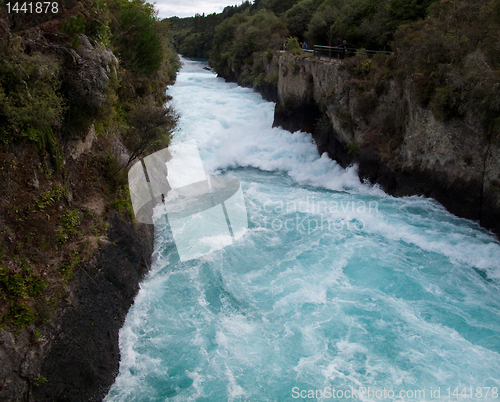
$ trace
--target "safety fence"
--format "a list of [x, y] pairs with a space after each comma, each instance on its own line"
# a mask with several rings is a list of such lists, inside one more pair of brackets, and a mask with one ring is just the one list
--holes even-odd
[[[353, 48], [348, 48], [329, 46], [318, 45], [314, 45], [314, 51], [308, 51], [313, 52], [315, 57], [318, 58], [341, 59], [347, 57], [354, 56], [359, 49]], [[366, 53], [371, 57], [376, 54], [380, 53], [389, 55], [393, 53], [389, 51], [385, 51], [367, 50], [365, 49]]]

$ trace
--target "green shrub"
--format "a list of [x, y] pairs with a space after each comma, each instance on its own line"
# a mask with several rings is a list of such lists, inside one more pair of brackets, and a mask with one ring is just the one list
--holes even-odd
[[80, 260], [79, 254], [76, 250], [60, 264], [58, 268], [58, 271], [68, 280], [72, 278], [74, 268], [79, 264]]
[[18, 302], [13, 304], [8, 313], [8, 315], [13, 321], [16, 326], [20, 328], [26, 327], [36, 321], [36, 316], [34, 310], [21, 302]]
[[304, 39], [304, 35], [307, 29], [308, 24], [321, 1], [322, 0], [302, 0], [297, 3], [291, 8], [287, 11], [285, 15], [285, 19], [286, 25], [291, 35], [299, 38]]
[[297, 55], [301, 54], [302, 53], [298, 38], [296, 37], [288, 37], [286, 43], [286, 50], [292, 54]]
[[285, 12], [293, 6], [299, 0], [263, 0], [261, 4], [276, 14], [279, 15]]
[[155, 19], [153, 6], [148, 4], [145, 5], [138, 2], [122, 3], [122, 11], [118, 17], [119, 25], [119, 33], [113, 37], [112, 42], [116, 47], [125, 68], [136, 70], [143, 73], [148, 77], [160, 69], [163, 57], [161, 41], [159, 36], [155, 27]]
[[177, 122], [177, 117], [170, 108], [156, 105], [150, 101], [138, 100], [133, 106], [132, 110], [129, 112], [128, 117], [129, 128], [123, 134], [124, 144], [131, 153], [128, 163], [137, 158], [167, 147], [170, 142], [172, 132]]
[[78, 34], [85, 32], [86, 21], [83, 18], [80, 13], [76, 17], [72, 16], [70, 17], [69, 21], [62, 21], [62, 32], [68, 34], [71, 38], [71, 44], [73, 48], [77, 48], [80, 43], [78, 36]]
[[[270, 11], [262, 9], [252, 16], [246, 11], [223, 21], [215, 30], [214, 43], [210, 56], [209, 62], [216, 72], [224, 77], [228, 77], [235, 73], [237, 77], [243, 72], [245, 66], [252, 68], [254, 61], [253, 53], [267, 51], [270, 49], [278, 50], [285, 41], [287, 30], [283, 22], [281, 21]], [[250, 82], [261, 73], [254, 75]]]
[[312, 15], [309, 21], [305, 35], [309, 43], [313, 44], [328, 45], [334, 45], [333, 40], [336, 34], [335, 27], [336, 22], [343, 11], [344, 1], [342, 0], [325, 0], [319, 6]]
[[56, 232], [56, 238], [62, 243], [66, 242], [72, 238], [76, 237], [81, 236], [81, 232], [75, 230], [81, 225], [82, 221], [82, 213], [79, 209], [75, 209], [66, 211], [61, 218], [59, 227]]
[[41, 295], [44, 290], [46, 286], [46, 283], [41, 277], [32, 275], [27, 278], [28, 290], [28, 292], [31, 297], [37, 297]]
[[24, 327], [29, 325], [36, 320], [36, 315], [33, 309], [29, 306], [29, 302], [40, 296], [46, 287], [46, 283], [42, 277], [29, 273], [30, 270], [26, 269], [19, 273], [0, 266], [0, 301], [10, 306], [5, 314], [0, 320], [0, 324], [4, 324], [9, 321], [13, 322], [16, 327]]
[[67, 191], [66, 185], [61, 185], [58, 183], [53, 183], [51, 189], [45, 193], [37, 199], [35, 199], [34, 204], [39, 211], [43, 211], [44, 209], [53, 205], [57, 202], [64, 196], [66, 195]]
[[360, 153], [360, 149], [359, 145], [355, 142], [350, 142], [352, 143], [347, 144], [347, 151], [350, 156], [355, 157], [359, 155]]
[[360, 49], [356, 51], [356, 58], [355, 56], [356, 64], [356, 71], [357, 75], [363, 76], [367, 75], [373, 71], [375, 66], [373, 60], [369, 58], [367, 53], [365, 49]]
[[110, 206], [120, 212], [123, 216], [127, 216], [133, 220], [135, 216], [133, 208], [131, 201], [129, 189], [128, 185], [123, 185], [117, 192], [116, 198], [111, 202]]
[[37, 387], [47, 382], [47, 378], [39, 374], [35, 382], [34, 383], [35, 386]]
[[267, 82], [271, 83], [269, 84], [273, 84], [277, 85], [279, 80], [279, 71], [276, 70], [271, 73], [267, 79]]
[[24, 281], [23, 276], [19, 273], [14, 273], [10, 271], [5, 268], [0, 268], [0, 285], [4, 293], [3, 297], [6, 301], [10, 297], [15, 297], [28, 298], [28, 290]]
[[63, 160], [63, 151], [53, 132], [52, 126], [46, 125], [40, 129], [36, 129], [32, 127], [29, 128], [25, 131], [21, 132], [21, 137], [27, 138], [36, 147], [38, 151], [46, 151], [50, 157], [57, 172], [60, 172]]
[[49, 56], [39, 54], [27, 55], [23, 54], [18, 56], [10, 55], [0, 60], [0, 129], [3, 133], [4, 141], [10, 142], [23, 136], [39, 144], [48, 144], [44, 137], [48, 131], [48, 127], [57, 127], [61, 125], [64, 101], [58, 91], [61, 84], [58, 74], [59, 67], [55, 60]]
[[257, 87], [263, 84], [265, 76], [265, 73], [261, 73], [254, 79], [253, 84], [254, 85], [252, 86]]

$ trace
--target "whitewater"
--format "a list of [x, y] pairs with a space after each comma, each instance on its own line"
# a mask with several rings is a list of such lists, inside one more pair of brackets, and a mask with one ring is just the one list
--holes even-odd
[[[392, 198], [376, 186], [360, 182], [355, 166], [344, 169], [326, 155], [319, 155], [310, 134], [272, 128], [274, 105], [250, 90], [224, 81], [205, 69], [204, 62], [185, 60], [183, 68], [168, 93], [180, 118], [172, 143], [195, 140], [205, 169], [210, 175], [233, 177], [241, 183], [248, 219], [247, 233], [227, 247], [197, 259], [181, 262], [168, 224], [156, 223], [153, 265], [140, 290], [120, 332], [121, 361], [119, 374], [105, 401], [254, 401], [351, 400], [374, 401], [497, 400], [500, 386], [500, 245], [494, 236], [474, 222], [453, 216], [434, 200], [421, 197]], [[155, 208], [156, 219], [162, 216], [161, 207]]]

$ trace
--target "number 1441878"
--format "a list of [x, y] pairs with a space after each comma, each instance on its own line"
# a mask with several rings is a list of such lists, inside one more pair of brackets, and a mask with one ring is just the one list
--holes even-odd
[[451, 389], [453, 388], [446, 388], [447, 393], [449, 398], [461, 398], [484, 399], [490, 400], [493, 399], [497, 399], [499, 396], [499, 391], [497, 387], [470, 387], [458, 388]]
[[20, 3], [16, 2], [14, 3], [8, 2], [10, 3], [6, 3], [7, 10], [9, 14], [14, 13], [31, 13], [44, 14], [51, 13], [55, 14], [59, 12], [58, 2], [28, 2]]

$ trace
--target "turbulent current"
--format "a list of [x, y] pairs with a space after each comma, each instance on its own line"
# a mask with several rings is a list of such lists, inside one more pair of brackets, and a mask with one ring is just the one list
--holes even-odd
[[205, 170], [212, 176], [230, 176], [240, 181], [248, 217], [248, 231], [225, 249], [181, 263], [168, 225], [155, 226], [154, 266], [144, 281], [120, 333], [121, 364], [119, 374], [105, 401], [258, 401], [341, 400], [385, 401], [394, 400], [499, 400], [500, 374], [500, 243], [476, 223], [453, 216], [435, 201], [421, 197], [392, 198], [377, 187], [359, 182], [355, 166], [344, 170], [326, 155], [319, 155], [310, 134], [272, 128], [274, 105], [261, 99], [260, 95], [218, 78], [200, 62], [184, 60], [184, 66], [169, 93], [180, 120], [173, 144], [195, 139]]

